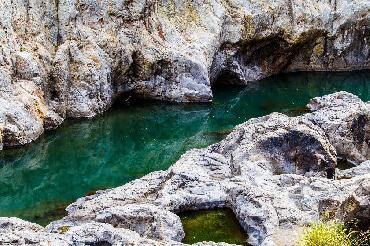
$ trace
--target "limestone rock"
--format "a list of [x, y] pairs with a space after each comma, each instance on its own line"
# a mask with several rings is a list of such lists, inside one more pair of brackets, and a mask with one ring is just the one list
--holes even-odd
[[44, 105], [43, 96], [43, 92], [31, 81], [24, 80], [18, 82], [13, 88], [14, 97], [9, 101], [3, 98], [0, 98], [0, 103], [2, 106], [0, 109], [1, 119], [3, 127], [2, 136], [3, 134], [3, 142], [4, 146], [15, 146], [21, 144], [26, 144], [38, 138], [44, 132], [43, 123], [43, 119], [47, 109]]
[[59, 47], [54, 60], [54, 71], [53, 75], [56, 83], [56, 91], [61, 102], [60, 107], [64, 108], [66, 116], [75, 118], [82, 117], [92, 117], [108, 109], [112, 102], [113, 92], [111, 76], [111, 67], [109, 59], [104, 51], [93, 41], [87, 40], [82, 43], [78, 43], [74, 41], [68, 41]]
[[51, 130], [55, 129], [59, 126], [64, 122], [64, 119], [58, 114], [50, 109], [46, 112], [46, 113], [43, 124], [45, 130]]
[[[168, 243], [155, 241], [140, 237], [137, 233], [132, 231], [119, 228], [114, 228], [112, 225], [100, 223], [87, 223], [77, 227], [66, 228], [65, 236], [67, 239], [67, 245], [107, 245], [137, 245], [152, 246], [150, 245], [158, 246], [171, 245]], [[173, 243], [174, 246], [179, 245], [178, 243]]]
[[[105, 111], [125, 94], [129, 93], [141, 98], [182, 102], [210, 102], [212, 98], [211, 84], [218, 82], [245, 84], [281, 72], [323, 70], [337, 71], [342, 70], [369, 69], [369, 21], [370, 5], [368, 0], [324, 2], [296, 0], [265, 0], [261, 1], [229, 0], [188, 1], [170, 0], [151, 1], [137, 0], [133, 1], [121, 0], [112, 1], [36, 0], [31, 2], [3, 0], [0, 4], [0, 79], [1, 86], [0, 99], [1, 108], [0, 117], [5, 128], [3, 142], [4, 147], [29, 143], [40, 135], [44, 129], [55, 129], [66, 117], [92, 117]], [[33, 90], [23, 90], [23, 83], [33, 84], [39, 92], [36, 99]], [[42, 114], [35, 115], [41, 108]]]
[[[248, 235], [251, 245], [275, 246], [281, 241], [276, 233], [294, 231], [320, 219], [339, 219], [346, 222], [355, 218], [365, 222], [369, 220], [370, 208], [370, 175], [367, 162], [347, 170], [335, 172], [337, 154], [347, 157], [367, 158], [366, 142], [358, 142], [359, 136], [367, 136], [367, 121], [363, 121], [360, 115], [367, 113], [365, 104], [355, 96], [344, 92], [313, 99], [309, 105], [313, 112], [299, 117], [290, 117], [277, 113], [251, 120], [239, 125], [222, 141], [202, 149], [194, 149], [187, 152], [173, 165], [167, 170], [155, 172], [116, 188], [98, 192], [94, 195], [81, 198], [66, 208], [68, 215], [44, 228], [18, 219], [0, 218], [0, 243], [20, 244], [35, 243], [48, 243], [60, 245], [88, 244], [95, 243], [145, 245], [181, 245], [180, 241], [184, 234], [179, 218], [174, 213], [183, 211], [227, 207], [233, 210], [240, 224]], [[197, 245], [226, 245], [204, 242]], [[338, 131], [333, 131], [333, 124]], [[332, 179], [336, 176], [342, 179]]]
[[349, 179], [354, 177], [357, 176], [363, 175], [367, 173], [370, 173], [370, 161], [366, 161], [357, 166], [349, 169], [343, 170], [336, 170], [336, 178], [339, 179]]
[[[213, 77], [224, 76], [225, 78], [236, 77], [235, 83], [245, 84], [249, 81], [260, 79], [280, 71], [345, 70], [348, 65], [356, 69], [366, 67], [368, 63], [366, 56], [369, 51], [368, 33], [367, 29], [369, 4], [364, 1], [360, 1], [353, 4], [347, 1], [332, 3], [305, 1], [259, 1], [255, 2], [239, 1], [229, 1], [225, 6], [229, 14], [226, 19], [222, 37], [224, 45], [217, 51], [212, 69]], [[363, 38], [360, 42], [352, 40], [355, 36]], [[246, 8], [240, 9], [240, 2]], [[356, 49], [350, 47], [356, 44]], [[353, 23], [353, 18], [358, 19]], [[343, 13], [352, 13], [347, 15]]]
[[15, 218], [0, 218], [0, 243], [8, 245], [59, 245], [63, 246], [76, 245], [137, 245], [158, 246], [171, 245], [175, 246], [180, 244], [175, 242], [169, 243], [150, 240], [141, 237], [135, 232], [128, 230], [119, 228], [115, 228], [111, 225], [102, 223], [86, 223], [80, 226], [70, 227], [64, 227], [57, 233], [49, 233], [41, 226]]
[[302, 175], [309, 174], [310, 172], [317, 173], [334, 169], [336, 165], [336, 154], [335, 150], [326, 138], [325, 134], [321, 129], [302, 117], [291, 118], [281, 114], [274, 113], [267, 116], [250, 120], [245, 123], [238, 126], [220, 145], [220, 152], [229, 157], [234, 169], [242, 175], [250, 175], [252, 169], [256, 170], [253, 166], [257, 165], [261, 168], [269, 171], [273, 174], [277, 174], [290, 173]]
[[124, 206], [105, 209], [97, 214], [96, 221], [111, 224], [116, 227], [129, 229], [138, 233], [143, 236], [159, 240], [169, 240], [180, 241], [184, 238], [184, 234], [181, 222], [179, 217], [171, 212], [160, 209], [155, 206], [148, 204], [144, 204], [136, 205], [129, 204]]
[[324, 130], [333, 146], [335, 147], [337, 152], [340, 157], [347, 159], [358, 164], [370, 158], [369, 146], [370, 142], [370, 112], [365, 103], [361, 101], [358, 97], [346, 92], [338, 92], [326, 96], [312, 99], [308, 106], [312, 113], [304, 115], [310, 120]]
[[49, 244], [51, 243], [57, 245], [68, 245], [64, 239], [63, 235], [53, 234], [49, 234], [44, 232], [44, 228], [38, 225], [15, 218], [0, 218], [0, 240], [1, 244], [10, 245], [24, 245], [45, 244]]

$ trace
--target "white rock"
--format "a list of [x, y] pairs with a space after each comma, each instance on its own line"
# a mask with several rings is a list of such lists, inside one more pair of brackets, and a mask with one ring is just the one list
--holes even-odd
[[370, 141], [370, 111], [362, 101], [356, 96], [346, 92], [339, 92], [325, 96], [312, 99], [308, 106], [312, 113], [307, 114], [304, 116], [323, 129], [332, 144], [335, 148], [339, 156], [348, 160], [359, 164], [360, 163], [369, 159], [370, 157], [370, 151], [369, 147]]
[[[224, 82], [245, 84], [277, 73], [293, 71], [369, 69], [368, 26], [370, 5], [368, 0], [330, 2], [294, 0], [288, 2], [284, 0], [273, 0], [249, 1], [245, 0], [171, 1], [117, 0], [113, 1], [35, 0], [31, 2], [3, 0], [0, 4], [0, 79], [1, 86], [0, 106], [14, 104], [6, 110], [0, 110], [0, 118], [10, 117], [22, 122], [15, 125], [10, 121], [4, 121], [5, 136], [2, 143], [6, 147], [31, 142], [45, 129], [55, 128], [67, 117], [92, 117], [105, 111], [125, 93], [133, 93], [137, 97], [182, 102], [210, 102], [212, 98], [211, 84], [224, 75]], [[24, 102], [34, 100], [35, 94], [31, 92], [24, 92], [19, 86], [24, 80], [31, 81], [40, 89], [38, 104]], [[38, 111], [39, 107], [45, 108], [48, 113], [42, 117], [31, 115], [30, 111]], [[19, 102], [18, 94], [23, 93], [24, 100]], [[15, 115], [22, 115], [20, 120]], [[32, 128], [31, 132], [24, 128]]]

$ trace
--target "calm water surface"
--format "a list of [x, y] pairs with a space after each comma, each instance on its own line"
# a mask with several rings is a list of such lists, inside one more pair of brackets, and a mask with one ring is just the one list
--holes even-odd
[[209, 210], [191, 211], [179, 214], [185, 233], [185, 237], [182, 242], [188, 244], [193, 244], [199, 242], [207, 241], [220, 242], [225, 242], [230, 244], [234, 244], [248, 246], [248, 238], [235, 216], [231, 209], [217, 209], [215, 210]]
[[113, 109], [103, 115], [92, 120], [68, 121], [55, 131], [46, 133], [35, 143], [22, 148], [0, 151], [0, 216], [15, 216], [39, 223], [44, 224], [61, 216], [66, 204], [95, 190], [118, 186], [140, 177], [152, 171], [166, 169], [173, 163], [188, 149], [203, 147], [220, 140], [236, 125], [254, 117], [261, 116], [276, 111], [292, 115], [300, 114], [310, 98], [342, 90], [356, 94], [364, 100], [370, 100], [370, 72], [353, 72], [351, 73], [299, 73], [274, 77], [243, 87], [214, 88], [214, 104], [171, 104], [151, 102]]

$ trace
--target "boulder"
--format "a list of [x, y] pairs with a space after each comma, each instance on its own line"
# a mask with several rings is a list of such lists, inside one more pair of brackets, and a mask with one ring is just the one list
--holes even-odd
[[360, 98], [347, 92], [339, 92], [329, 95], [312, 99], [307, 106], [313, 113], [306, 114], [305, 117], [323, 129], [329, 140], [336, 149], [338, 156], [358, 164], [369, 159], [370, 155], [369, 147], [370, 141], [370, 111], [364, 102], [362, 102]]
[[184, 238], [184, 234], [180, 218], [176, 215], [170, 212], [149, 204], [129, 204], [124, 206], [105, 209], [97, 214], [96, 221], [113, 225], [116, 228], [124, 228], [129, 229], [138, 233], [142, 236], [160, 240], [169, 240], [180, 241]]

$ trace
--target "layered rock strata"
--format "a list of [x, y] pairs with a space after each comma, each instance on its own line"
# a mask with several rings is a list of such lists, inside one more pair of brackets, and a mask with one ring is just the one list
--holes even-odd
[[2, 128], [3, 146], [8, 147], [29, 143], [38, 137], [46, 129], [56, 128], [68, 117], [92, 117], [106, 110], [114, 101], [119, 100], [128, 93], [144, 98], [183, 102], [208, 102], [212, 100], [211, 84], [220, 81], [245, 84], [279, 72], [323, 70], [335, 71], [340, 70], [369, 69], [370, 3], [366, 0], [351, 1], [347, 0], [325, 1], [281, 0], [274, 1], [224, 0], [219, 1], [137, 0], [94, 1], [61, 0], [57, 1], [45, 0], [21, 1], [3, 0], [0, 4], [0, 121]]
[[368, 153], [365, 147], [368, 143], [358, 141], [360, 136], [367, 136], [370, 123], [361, 119], [369, 117], [370, 111], [366, 104], [354, 95], [344, 92], [340, 92], [312, 100], [308, 106], [314, 111], [301, 116], [291, 117], [277, 113], [263, 117], [252, 119], [238, 126], [222, 141], [203, 149], [194, 149], [187, 152], [172, 166], [166, 171], [154, 172], [120, 187], [98, 192], [94, 195], [81, 198], [66, 208], [68, 215], [62, 219], [51, 223], [45, 228], [16, 219], [0, 218], [0, 242], [18, 244], [31, 239], [35, 242], [51, 242], [64, 239], [67, 245], [86, 240], [116, 244], [128, 242], [138, 245], [177, 245], [185, 235], [179, 217], [175, 214], [182, 211], [226, 207], [232, 209], [241, 225], [249, 236], [249, 242], [253, 245], [295, 245], [292, 237], [286, 240], [280, 236], [283, 231], [299, 235], [300, 228], [321, 219], [337, 219], [341, 221], [349, 221], [355, 218], [367, 222], [370, 214], [370, 166], [368, 160], [349, 170], [336, 170], [337, 158], [367, 158]]

